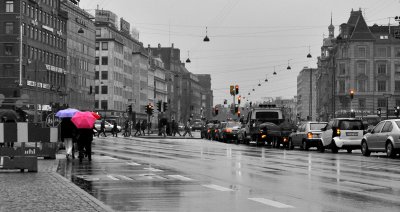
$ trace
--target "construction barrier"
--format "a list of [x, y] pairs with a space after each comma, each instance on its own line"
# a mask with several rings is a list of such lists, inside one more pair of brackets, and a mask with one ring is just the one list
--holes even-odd
[[58, 146], [57, 143], [59, 140], [59, 132], [58, 127], [44, 127], [40, 124], [22, 122], [16, 123], [0, 123], [0, 145], [6, 143], [25, 143], [25, 147], [34, 145], [37, 148], [35, 152], [37, 157], [42, 157], [51, 159], [55, 159]]
[[[36, 152], [37, 152], [37, 147], [27, 147], [25, 142], [24, 142], [16, 144], [12, 147], [5, 147], [3, 143], [1, 147], [0, 148], [0, 169], [18, 169], [22, 172], [26, 170], [28, 170], [28, 172], [37, 172], [38, 168], [38, 164]], [[19, 147], [15, 147], [19, 145], [21, 145]]]

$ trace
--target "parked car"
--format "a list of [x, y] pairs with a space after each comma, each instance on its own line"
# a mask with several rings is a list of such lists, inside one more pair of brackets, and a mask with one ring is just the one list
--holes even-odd
[[335, 118], [328, 122], [327, 126], [322, 130], [321, 139], [321, 143], [317, 146], [322, 153], [326, 148], [330, 148], [333, 153], [337, 153], [339, 149], [346, 149], [348, 153], [351, 153], [353, 149], [361, 149], [361, 141], [363, 137], [365, 132], [363, 123], [360, 119], [350, 118]]
[[326, 127], [327, 123], [328, 122], [305, 122], [300, 125], [297, 130], [290, 134], [289, 137], [289, 146], [288, 144], [289, 149], [293, 149], [296, 146], [300, 146], [303, 150], [307, 150], [311, 147], [318, 147], [318, 145], [321, 141], [321, 136], [322, 132], [321, 129]]
[[376, 126], [365, 135], [364, 136], [361, 143], [361, 151], [364, 156], [369, 156], [373, 152], [386, 152], [386, 155], [391, 158], [396, 156], [396, 154], [400, 153], [400, 119], [394, 119], [390, 120], [380, 121]]
[[204, 126], [204, 122], [200, 120], [195, 120], [191, 126], [193, 131], [199, 130], [203, 130], [202, 129]]
[[[109, 123], [110, 122], [105, 121], [105, 131], [107, 132], [111, 132], [113, 127], [113, 124]], [[102, 120], [96, 120], [95, 123], [95, 128], [98, 132], [100, 130], [101, 126], [101, 124]], [[121, 132], [122, 128], [121, 126], [117, 126], [118, 132]]]
[[238, 133], [241, 127], [241, 124], [238, 122], [228, 122], [222, 126], [221, 125], [221, 129], [219, 133], [219, 137], [221, 141], [226, 142], [234, 140], [237, 144], [238, 138]]

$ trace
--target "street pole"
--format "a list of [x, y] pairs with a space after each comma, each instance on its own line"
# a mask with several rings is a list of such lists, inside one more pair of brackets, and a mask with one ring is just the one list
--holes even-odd
[[34, 107], [35, 109], [34, 118], [34, 122], [37, 123], [38, 121], [38, 87], [37, 76], [38, 62], [39, 61], [35, 60], [35, 71], [34, 69], [35, 77], [35, 99], [34, 103], [35, 103]]
[[386, 99], [387, 100], [386, 103], [386, 119], [390, 118], [389, 117], [388, 105], [389, 101], [389, 96], [387, 96]]
[[309, 105], [309, 116], [311, 122], [312, 119], [312, 68], [310, 68], [310, 90]]

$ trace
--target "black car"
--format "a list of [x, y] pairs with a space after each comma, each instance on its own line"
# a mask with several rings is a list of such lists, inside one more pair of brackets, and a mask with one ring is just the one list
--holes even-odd
[[207, 139], [209, 138], [210, 130], [213, 126], [215, 124], [209, 123], [205, 125], [201, 130], [201, 138], [207, 138]]
[[235, 141], [237, 144], [238, 138], [238, 134], [241, 127], [241, 123], [237, 122], [229, 122], [221, 126], [221, 128], [219, 136], [220, 140], [224, 142]]

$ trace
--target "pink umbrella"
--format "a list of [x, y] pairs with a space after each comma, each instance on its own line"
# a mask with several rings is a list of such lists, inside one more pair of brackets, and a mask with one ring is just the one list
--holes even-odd
[[92, 112], [77, 112], [72, 118], [71, 120], [75, 125], [78, 129], [92, 129], [96, 120], [97, 119], [93, 116]]
[[100, 119], [101, 117], [98, 113], [94, 112], [91, 112], [93, 116], [97, 119]]

